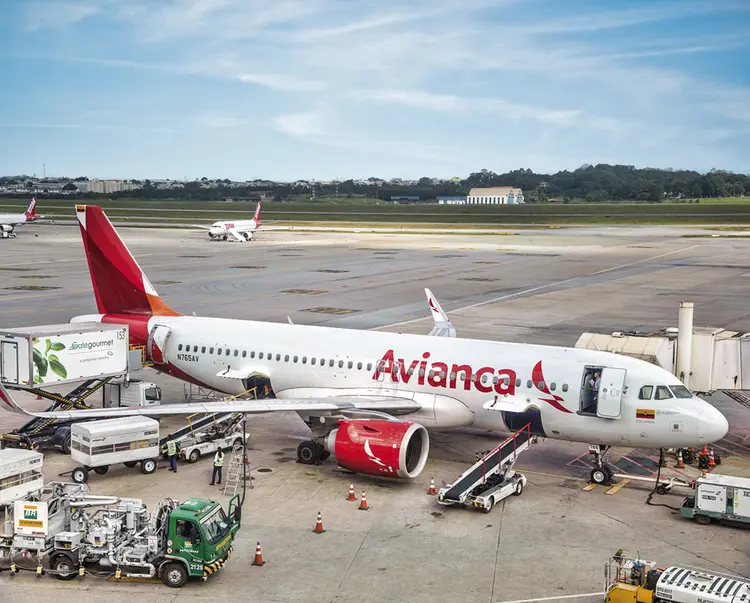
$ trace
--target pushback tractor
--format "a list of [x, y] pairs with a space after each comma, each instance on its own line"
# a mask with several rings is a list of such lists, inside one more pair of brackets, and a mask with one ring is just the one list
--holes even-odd
[[[86, 493], [84, 484], [50, 482], [39, 496], [28, 496], [14, 502], [12, 532], [8, 521], [0, 541], [0, 558], [10, 564], [11, 576], [18, 572], [17, 558], [36, 559], [38, 575], [49, 573], [61, 580], [71, 580], [86, 573], [112, 575], [117, 579], [125, 578], [160, 579], [169, 587], [180, 588], [192, 577], [206, 579], [221, 568], [230, 558], [235, 536], [240, 527], [241, 507], [238, 495], [230, 499], [227, 513], [218, 503], [194, 497], [182, 503], [167, 498], [160, 501], [151, 517], [141, 500], [108, 496], [96, 496]], [[43, 571], [43, 562], [49, 568]]]

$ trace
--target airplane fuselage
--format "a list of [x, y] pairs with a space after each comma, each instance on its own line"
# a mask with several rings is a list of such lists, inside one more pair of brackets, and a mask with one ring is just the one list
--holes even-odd
[[[468, 427], [505, 431], [517, 429], [530, 422], [535, 432], [551, 439], [646, 448], [692, 446], [724, 436], [727, 420], [707, 402], [690, 394], [672, 373], [644, 361], [611, 353], [571, 348], [286, 324], [188, 316], [145, 317], [96, 315], [80, 317], [73, 320], [130, 323], [131, 344], [144, 345], [156, 368], [181, 379], [234, 395], [248, 391], [252, 375], [267, 376], [277, 398], [333, 397], [354, 395], [396, 397], [417, 401], [422, 407], [418, 412], [398, 416], [433, 429]], [[592, 374], [608, 368], [623, 378], [618, 385], [619, 415], [613, 418], [598, 416], [589, 406], [596, 395], [602, 400], [607, 393], [589, 386]], [[498, 411], [487, 407], [492, 401], [516, 404], [522, 412]]]

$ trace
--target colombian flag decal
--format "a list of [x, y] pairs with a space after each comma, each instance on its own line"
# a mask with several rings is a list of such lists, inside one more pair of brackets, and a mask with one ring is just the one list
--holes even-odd
[[636, 418], [641, 419], [649, 419], [653, 420], [655, 417], [655, 411], [652, 409], [636, 409]]

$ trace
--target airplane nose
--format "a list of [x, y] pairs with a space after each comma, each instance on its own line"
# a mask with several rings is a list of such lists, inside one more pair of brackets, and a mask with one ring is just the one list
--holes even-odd
[[711, 405], [704, 401], [702, 401], [705, 405], [705, 409], [699, 414], [698, 429], [698, 437], [700, 443], [711, 443], [719, 440], [725, 436], [728, 432], [729, 426], [727, 419], [721, 412]]

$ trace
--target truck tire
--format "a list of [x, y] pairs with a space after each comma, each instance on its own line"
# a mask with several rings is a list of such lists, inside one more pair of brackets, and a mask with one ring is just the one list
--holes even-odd
[[74, 482], [80, 484], [86, 483], [88, 480], [89, 473], [87, 469], [83, 467], [76, 467], [71, 473], [71, 477]]
[[696, 513], [694, 516], [694, 520], [699, 524], [703, 525], [707, 525], [711, 523], [712, 519], [710, 516]]
[[137, 461], [130, 461], [122, 463], [128, 468], [132, 468], [136, 466], [137, 465]]
[[523, 481], [519, 480], [517, 484], [513, 493], [514, 496], [519, 496], [522, 494], [524, 487]]
[[71, 450], [71, 432], [69, 431], [64, 437], [61, 446], [61, 452], [66, 455], [70, 454]]
[[66, 581], [74, 579], [78, 574], [75, 563], [72, 557], [66, 553], [59, 553], [52, 556], [50, 560], [50, 568], [57, 579]]
[[156, 461], [153, 459], [146, 459], [141, 462], [141, 472], [144, 474], [153, 474], [156, 470]]
[[109, 468], [109, 466], [100, 466], [94, 468], [94, 472], [99, 475], [103, 475], [107, 473]]
[[174, 562], [166, 564], [163, 570], [162, 577], [163, 582], [166, 586], [174, 588], [180, 588], [185, 585], [189, 577], [187, 569], [181, 563]]
[[190, 453], [187, 459], [189, 463], [196, 463], [200, 458], [201, 454], [199, 450], [195, 449], [190, 452]]
[[485, 514], [486, 514], [490, 513], [494, 505], [494, 501], [493, 497], [490, 496], [488, 500], [488, 505], [483, 507], [483, 510]]

